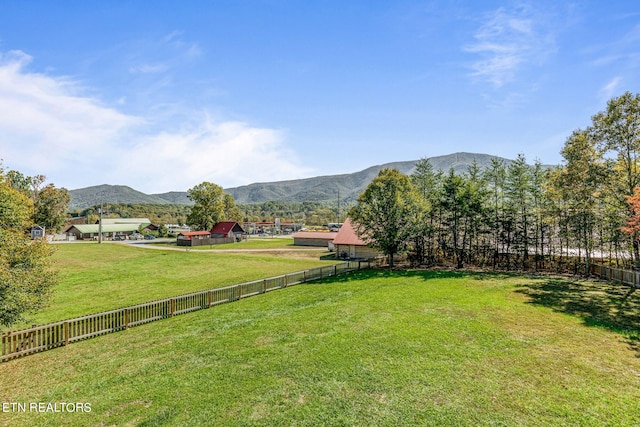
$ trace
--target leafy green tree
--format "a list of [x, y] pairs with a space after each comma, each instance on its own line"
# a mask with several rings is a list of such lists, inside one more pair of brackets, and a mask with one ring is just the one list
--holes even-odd
[[56, 188], [53, 184], [49, 184], [39, 191], [34, 204], [34, 223], [43, 226], [48, 231], [59, 232], [65, 222], [67, 215], [67, 208], [70, 201], [70, 196], [68, 192], [65, 188]]
[[169, 234], [169, 230], [165, 224], [161, 224], [158, 229], [158, 237], [167, 237]]
[[30, 198], [32, 198], [32, 191], [33, 179], [25, 175], [18, 171], [12, 170], [6, 171], [5, 178], [6, 182], [13, 188]]
[[[625, 200], [634, 194], [634, 188], [640, 186], [640, 94], [633, 94], [626, 92], [621, 96], [608, 101], [606, 110], [592, 117], [594, 136], [597, 140], [601, 154], [608, 159], [608, 174], [606, 194], [616, 203], [621, 212], [624, 212], [618, 228], [624, 226], [626, 221], [634, 214]], [[638, 240], [631, 239], [632, 253], [636, 266], [640, 266], [640, 244]]]
[[2, 174], [2, 170], [0, 168], [0, 229], [4, 230], [25, 231], [32, 223], [31, 219], [33, 214], [33, 205], [31, 201], [27, 196], [11, 186], [11, 184], [6, 180]]
[[243, 217], [242, 213], [239, 208], [236, 204], [234, 198], [230, 195], [225, 193], [223, 197], [224, 215], [224, 220], [230, 220], [238, 222], [241, 222]]
[[198, 230], [209, 230], [217, 223], [224, 219], [225, 208], [224, 197], [224, 193], [222, 187], [216, 184], [208, 182], [203, 182], [188, 190], [188, 196], [194, 203], [187, 218], [187, 224]]
[[52, 288], [56, 282], [56, 275], [50, 264], [50, 256], [53, 250], [45, 240], [30, 241], [25, 232], [32, 223], [33, 204], [31, 200], [19, 190], [13, 187], [4, 172], [0, 169], [0, 325], [8, 327], [14, 323], [23, 319], [25, 314], [41, 308], [47, 304]]
[[225, 193], [222, 187], [216, 184], [208, 182], [203, 182], [188, 190], [188, 196], [194, 203], [187, 217], [187, 223], [196, 229], [201, 230], [210, 230], [216, 223], [226, 220], [242, 221], [242, 214], [237, 206], [233, 197]]
[[564, 207], [563, 216], [566, 220], [568, 234], [573, 237], [579, 249], [584, 251], [587, 271], [588, 273], [595, 242], [595, 228], [598, 221], [599, 196], [606, 180], [605, 163], [601, 153], [597, 148], [593, 133], [589, 130], [575, 130], [567, 140], [561, 152], [564, 159], [564, 166], [551, 173], [550, 184], [555, 187], [555, 193], [562, 199]]
[[356, 205], [350, 209], [349, 215], [360, 237], [389, 257], [389, 266], [394, 267], [394, 256], [405, 249], [418, 221], [422, 221], [421, 215], [423, 211], [418, 193], [407, 176], [402, 174], [396, 169], [386, 169], [380, 171], [367, 188], [358, 198]]

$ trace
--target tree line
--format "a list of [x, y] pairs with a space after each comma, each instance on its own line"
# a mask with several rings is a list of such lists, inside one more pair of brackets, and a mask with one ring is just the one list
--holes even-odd
[[[225, 218], [225, 219], [248, 222], [274, 221], [275, 218], [279, 218], [283, 221], [305, 223], [303, 224], [318, 226], [343, 220], [347, 209], [338, 210], [337, 206], [328, 202], [317, 202], [313, 201], [297, 202], [267, 201], [267, 202], [247, 204], [237, 204], [240, 215], [233, 218]], [[187, 219], [192, 209], [192, 205], [160, 204], [111, 203], [102, 206], [104, 217], [119, 217], [123, 218], [134, 217], [148, 218], [153, 224], [187, 224]], [[79, 209], [69, 213], [75, 217], [86, 217], [87, 223], [95, 223], [99, 217], [99, 205], [83, 209]]]
[[65, 188], [57, 188], [52, 184], [44, 185], [46, 178], [42, 175], [28, 177], [19, 172], [11, 170], [6, 171], [0, 166], [0, 326], [8, 326], [22, 319], [25, 312], [34, 311], [46, 305], [57, 277], [50, 260], [52, 249], [44, 240], [30, 241], [29, 229], [35, 225], [41, 225], [52, 231], [58, 231], [64, 223], [66, 216], [66, 207], [69, 201], [69, 194]]
[[576, 256], [588, 265], [596, 257], [620, 264], [640, 266], [640, 166], [637, 161], [640, 151], [640, 95], [628, 93], [608, 101], [606, 110], [593, 115], [591, 125], [584, 129], [577, 129], [568, 137], [561, 151], [562, 165], [555, 167], [545, 167], [537, 161], [529, 166], [523, 154], [508, 165], [496, 159], [483, 171], [475, 163], [464, 173], [434, 171], [427, 159], [419, 160], [414, 173], [409, 177], [391, 169], [381, 171], [349, 212], [360, 235], [388, 256], [392, 265], [394, 255], [406, 251], [411, 261], [418, 264], [431, 264], [444, 261], [453, 262], [458, 268], [467, 264], [513, 268], [525, 267], [528, 262], [545, 258]]

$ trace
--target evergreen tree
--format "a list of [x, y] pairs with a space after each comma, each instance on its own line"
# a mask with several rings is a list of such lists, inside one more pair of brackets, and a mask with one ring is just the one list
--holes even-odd
[[484, 173], [484, 178], [487, 185], [488, 195], [486, 208], [492, 233], [493, 249], [493, 265], [495, 269], [498, 259], [499, 252], [505, 252], [501, 245], [502, 226], [506, 220], [504, 218], [505, 208], [506, 169], [503, 161], [495, 158], [491, 160], [491, 165]]
[[410, 177], [411, 180], [423, 202], [424, 209], [423, 216], [423, 221], [417, 224], [412, 237], [413, 245], [413, 256], [418, 264], [426, 263], [431, 264], [435, 263], [436, 259], [436, 246], [437, 244], [435, 231], [437, 226], [437, 210], [433, 208], [437, 205], [441, 184], [442, 172], [434, 172], [433, 168], [428, 159], [424, 158], [416, 163], [415, 171]]
[[526, 162], [524, 155], [520, 154], [515, 161], [511, 163], [507, 169], [506, 184], [506, 192], [508, 199], [506, 213], [512, 219], [513, 229], [513, 233], [511, 236], [511, 241], [507, 244], [512, 247], [516, 252], [521, 255], [522, 267], [526, 268], [531, 243], [532, 185], [531, 168]]
[[462, 220], [465, 214], [467, 207], [464, 191], [465, 184], [463, 178], [455, 173], [452, 167], [443, 180], [441, 196], [439, 202], [439, 206], [442, 210], [441, 225], [443, 233], [440, 236], [440, 245], [444, 253], [453, 258], [457, 268], [463, 268], [463, 248], [461, 244], [461, 240]]

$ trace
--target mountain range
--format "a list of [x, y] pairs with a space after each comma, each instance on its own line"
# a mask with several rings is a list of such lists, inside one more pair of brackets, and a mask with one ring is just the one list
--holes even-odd
[[[225, 189], [226, 193], [232, 195], [237, 203], [242, 204], [259, 203], [269, 201], [300, 202], [309, 201], [338, 201], [348, 203], [354, 201], [380, 171], [385, 168], [395, 168], [407, 175], [414, 173], [417, 160], [389, 163], [373, 166], [358, 172], [267, 183], [255, 183], [243, 186]], [[189, 205], [193, 203], [187, 196], [186, 192], [176, 191], [158, 194], [146, 194], [126, 186], [105, 184], [69, 191], [71, 199], [69, 210], [80, 210], [103, 203], [140, 204], [182, 204]], [[491, 155], [474, 153], [456, 153], [448, 155], [427, 158], [435, 170], [447, 171], [452, 168], [458, 173], [466, 172], [468, 167], [475, 161], [481, 169], [489, 166], [492, 159], [500, 159], [508, 166], [511, 160]]]

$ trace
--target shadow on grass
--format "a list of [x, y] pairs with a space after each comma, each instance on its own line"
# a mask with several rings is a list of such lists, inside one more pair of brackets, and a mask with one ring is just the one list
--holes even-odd
[[622, 285], [598, 281], [577, 281], [550, 278], [546, 280], [527, 284], [516, 291], [530, 297], [529, 303], [550, 308], [557, 312], [569, 314], [581, 318], [586, 326], [604, 328], [622, 334], [631, 348], [637, 352], [637, 357], [640, 357], [640, 290]]

